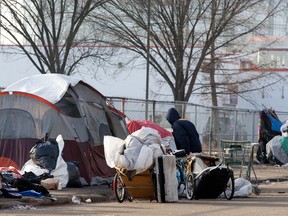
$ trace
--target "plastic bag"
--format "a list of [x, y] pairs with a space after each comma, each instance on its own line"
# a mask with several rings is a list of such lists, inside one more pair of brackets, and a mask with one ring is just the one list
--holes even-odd
[[[58, 135], [56, 139], [57, 144], [58, 142], [59, 153], [58, 157], [56, 161], [57, 162], [56, 165], [55, 169], [52, 170], [51, 173], [54, 177], [55, 178], [60, 180], [60, 188], [66, 187], [67, 184], [69, 179], [69, 176], [66, 163], [62, 157], [62, 153], [64, 146], [64, 141], [62, 135]], [[22, 174], [23, 173], [28, 172], [32, 172], [36, 175], [39, 176], [45, 173], [49, 173], [48, 169], [44, 169], [39, 166], [36, 165], [32, 159], [30, 159], [25, 163], [21, 169]]]
[[82, 187], [82, 184], [80, 178], [80, 173], [78, 168], [75, 163], [71, 162], [65, 162], [67, 163], [67, 167], [69, 175], [69, 179], [68, 183], [66, 187]]
[[41, 141], [36, 143], [36, 145], [32, 147], [32, 148], [30, 151], [30, 157], [34, 163], [42, 168], [46, 169], [51, 170], [55, 169], [59, 152], [58, 144], [55, 139], [49, 139], [45, 142], [43, 142]]
[[47, 189], [48, 190], [58, 190], [60, 186], [59, 181], [59, 179], [51, 178], [47, 178], [49, 179], [41, 180], [41, 185]]
[[234, 197], [245, 197], [249, 196], [252, 192], [252, 183], [249, 181], [243, 178], [238, 178], [236, 179], [235, 180], [235, 190], [233, 198]]
[[121, 139], [116, 137], [110, 136], [104, 136], [104, 143], [103, 141], [104, 147], [105, 159], [108, 166], [112, 168], [114, 168], [116, 165], [115, 156], [123, 153], [125, 144], [124, 140]]

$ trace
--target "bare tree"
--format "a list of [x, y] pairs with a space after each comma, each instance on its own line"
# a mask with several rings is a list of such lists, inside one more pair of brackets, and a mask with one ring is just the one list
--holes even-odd
[[[236, 40], [254, 31], [262, 25], [276, 10], [282, 0], [276, 0], [274, 7], [264, 12], [259, 15], [259, 7], [263, 10], [268, 7], [265, 0], [169, 0], [151, 0], [151, 9], [148, 8], [149, 1], [137, 0], [132, 1], [114, 0], [102, 6], [106, 16], [99, 16], [95, 15], [95, 19], [110, 40], [104, 41], [110, 44], [130, 50], [142, 57], [148, 60], [154, 71], [156, 71], [169, 86], [173, 94], [175, 101], [188, 101], [191, 97], [194, 90], [197, 78], [207, 57]], [[148, 31], [149, 31], [151, 43], [150, 55], [147, 55], [148, 49], [146, 41]], [[148, 27], [148, 14], [150, 13], [151, 25], [150, 30]], [[259, 19], [255, 19], [257, 14]]]
[[[268, 0], [151, 0], [147, 1], [139, 0], [130, 1], [114, 0], [102, 6], [106, 16], [96, 16], [97, 23], [111, 40], [104, 41], [110, 44], [127, 49], [148, 60], [152, 70], [157, 73], [170, 88], [175, 101], [188, 102], [198, 89], [197, 83], [201, 86], [201, 82], [199, 78], [202, 73], [203, 65], [209, 63], [209, 83], [212, 105], [216, 107], [218, 106], [217, 94], [221, 91], [217, 91], [218, 82], [215, 77], [219, 70], [216, 70], [217, 60], [217, 53], [224, 50], [243, 37], [254, 32], [255, 34], [262, 35], [261, 28], [269, 18], [276, 13], [283, 0], [275, 0], [272, 8]], [[216, 134], [217, 130], [217, 109], [212, 114], [213, 133]], [[150, 38], [150, 47], [148, 47], [147, 34]], [[185, 117], [185, 111], [181, 115]]]
[[86, 17], [94, 10], [108, 1], [106, 0], [82, 0], [84, 1], [75, 0], [1, 0], [0, 26], [1, 30], [1, 35], [17, 47], [20, 48], [20, 53], [25, 54], [41, 74], [55, 73], [71, 75], [77, 66], [84, 60], [92, 56], [99, 56], [99, 54], [88, 39], [94, 36], [90, 30], [89, 26], [84, 25]]

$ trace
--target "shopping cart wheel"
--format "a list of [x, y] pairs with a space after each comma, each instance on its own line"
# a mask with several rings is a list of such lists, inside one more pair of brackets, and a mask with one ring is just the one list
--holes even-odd
[[127, 195], [127, 198], [129, 202], [133, 202], [133, 197], [129, 195]]
[[118, 173], [116, 173], [114, 177], [114, 179], [113, 183], [115, 195], [118, 202], [122, 203], [124, 201], [125, 197], [125, 186], [124, 182], [123, 182], [120, 174]]
[[260, 195], [261, 194], [261, 190], [256, 186], [254, 186], [253, 189], [254, 194], [256, 195]]
[[189, 173], [186, 178], [186, 193], [187, 199], [192, 200], [194, 197], [195, 184], [194, 177], [192, 173]]
[[233, 171], [230, 170], [229, 178], [227, 183], [226, 188], [224, 191], [225, 198], [228, 200], [231, 200], [232, 199], [234, 194], [235, 188], [234, 176]]

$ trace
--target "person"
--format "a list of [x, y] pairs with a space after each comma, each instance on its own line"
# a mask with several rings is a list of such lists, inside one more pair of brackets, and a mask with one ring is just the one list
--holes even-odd
[[182, 119], [180, 115], [176, 109], [174, 108], [170, 108], [167, 113], [166, 118], [169, 123], [170, 123], [173, 130], [173, 134], [175, 141], [176, 146], [178, 150], [183, 149], [184, 149], [187, 155], [191, 154], [192, 153], [201, 153], [202, 151], [202, 146], [199, 137], [199, 135], [194, 124], [190, 121], [186, 119]]

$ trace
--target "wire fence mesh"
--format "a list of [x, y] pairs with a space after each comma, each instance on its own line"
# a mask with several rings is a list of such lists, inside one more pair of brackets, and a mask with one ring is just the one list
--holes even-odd
[[[240, 109], [232, 107], [215, 107], [203, 106], [198, 104], [163, 101], [147, 101], [148, 105], [148, 110], [146, 110], [146, 100], [127, 98], [110, 97], [109, 102], [116, 108], [120, 110], [131, 120], [144, 120], [146, 116], [148, 116], [148, 120], [158, 124], [163, 127], [169, 130], [171, 127], [169, 123], [166, 119], [166, 114], [169, 108], [176, 107], [179, 109], [183, 109], [184, 117], [194, 123], [200, 136], [204, 151], [219, 151], [220, 139], [227, 140], [247, 140], [253, 143], [258, 143], [258, 137], [259, 115], [260, 110]], [[217, 110], [218, 116], [217, 130], [212, 130], [213, 126], [211, 120], [212, 110]], [[288, 112], [276, 112], [279, 118], [283, 123], [288, 117]]]

